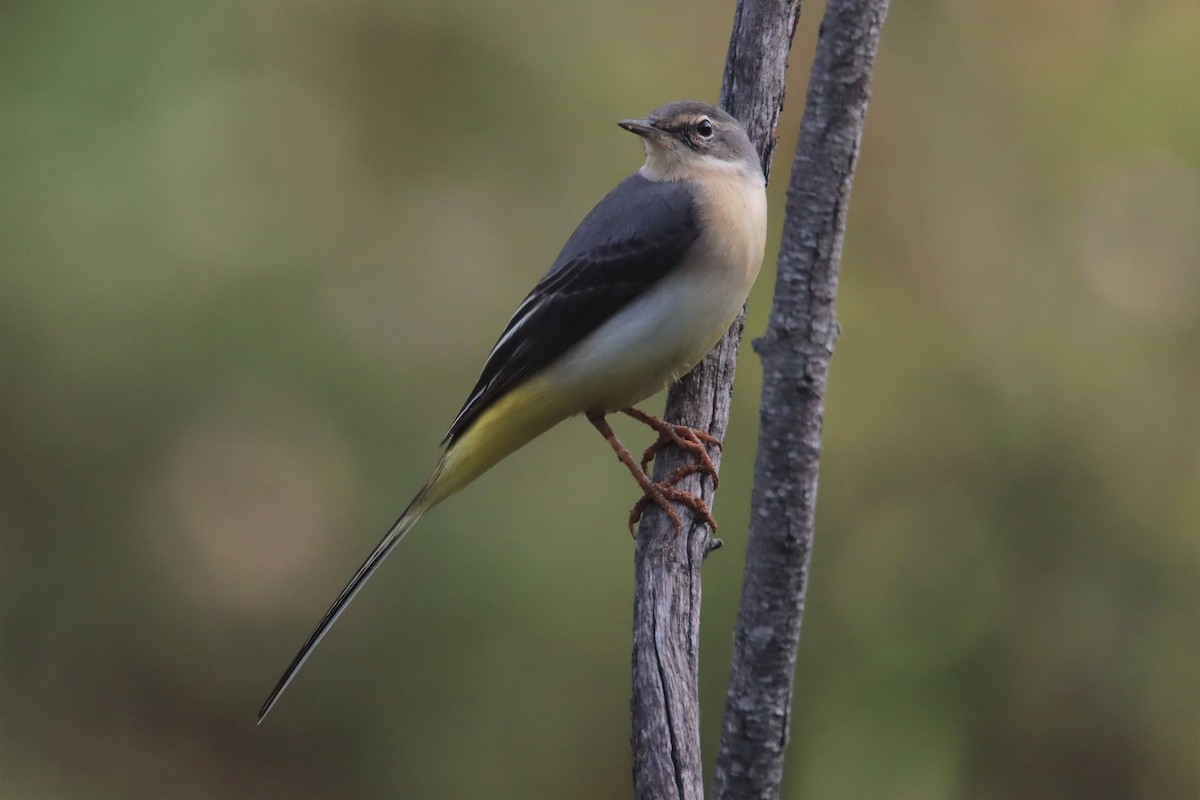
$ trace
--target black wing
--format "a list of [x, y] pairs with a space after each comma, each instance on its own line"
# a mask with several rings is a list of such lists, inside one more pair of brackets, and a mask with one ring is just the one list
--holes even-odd
[[636, 173], [615, 187], [582, 221], [551, 268], [520, 305], [492, 351], [471, 394], [451, 426], [443, 444], [453, 443], [497, 399], [570, 348], [666, 275], [681, 261], [699, 234], [693, 195], [686, 187], [676, 183], [653, 182]]

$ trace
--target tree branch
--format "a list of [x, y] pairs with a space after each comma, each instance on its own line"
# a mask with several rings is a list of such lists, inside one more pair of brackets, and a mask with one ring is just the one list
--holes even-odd
[[763, 363], [764, 375], [754, 490], [741, 602], [735, 634], [733, 663], [717, 763], [714, 798], [777, 798], [780, 789], [814, 521], [824, 397], [830, 359], [838, 331], [835, 315], [835, 296], [853, 173], [859, 151], [874, 61], [888, 0], [829, 0], [819, 39], [790, 183], [772, 310], [765, 335], [753, 344]]
[[[678, 509], [685, 521], [686, 535], [676, 536], [664, 513], [652, 504], [642, 517], [635, 550], [636, 565], [633, 652], [633, 758], [635, 797], [698, 800], [703, 797], [699, 728], [698, 683], [698, 647], [700, 600], [700, 568], [706, 553], [720, 545], [685, 507]], [[782, 106], [788, 53], [799, 12], [799, 0], [740, 0], [736, 12], [719, 103], [744, 124], [768, 174], [775, 145], [774, 132]], [[672, 422], [703, 428], [720, 439], [726, 434], [737, 350], [744, 322], [744, 311], [712, 353], [669, 392], [665, 417]], [[711, 481], [694, 474], [681, 483], [681, 489], [700, 495], [712, 506], [714, 491]], [[654, 479], [663, 480], [683, 459], [670, 447], [656, 458]]]

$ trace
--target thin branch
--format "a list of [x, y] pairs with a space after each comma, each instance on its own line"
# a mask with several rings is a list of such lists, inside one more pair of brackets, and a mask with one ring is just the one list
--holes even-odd
[[[698, 695], [698, 647], [700, 600], [700, 566], [706, 554], [719, 545], [685, 508], [678, 509], [685, 519], [686, 535], [677, 536], [662, 510], [652, 505], [642, 517], [635, 552], [636, 565], [633, 652], [633, 758], [635, 794], [637, 798], [673, 798], [699, 800], [703, 797]], [[720, 103], [745, 125], [768, 173], [775, 144], [774, 132], [782, 105], [788, 52], [799, 12], [799, 0], [740, 0], [735, 15]], [[670, 421], [704, 429], [720, 439], [726, 434], [737, 350], [743, 329], [744, 313], [704, 362], [670, 390], [665, 417]], [[685, 490], [700, 495], [712, 506], [714, 493], [711, 481], [694, 474], [679, 485]], [[661, 481], [683, 461], [670, 447], [656, 458], [654, 476]]]
[[858, 156], [869, 93], [870, 80], [888, 0], [829, 0], [819, 39], [789, 189], [773, 305], [765, 335], [753, 344], [763, 363], [764, 374], [754, 492], [741, 602], [735, 634], [733, 662], [714, 785], [714, 798], [778, 798], [781, 781], [814, 520], [826, 379], [838, 328], [835, 317], [835, 296], [853, 173]]

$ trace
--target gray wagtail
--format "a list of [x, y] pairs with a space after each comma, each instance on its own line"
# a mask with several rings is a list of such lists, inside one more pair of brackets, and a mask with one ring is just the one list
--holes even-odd
[[[642, 167], [619, 184], [585, 216], [549, 270], [518, 307], [490, 354], [474, 389], [449, 428], [441, 456], [430, 478], [347, 584], [288, 667], [259, 712], [261, 722], [325, 634], [377, 568], [424, 513], [470, 483], [508, 455], [567, 418], [583, 413], [607, 440], [645, 493], [630, 515], [631, 528], [648, 502], [660, 504], [679, 531], [682, 523], [671, 502], [686, 503], [715, 528], [704, 501], [677, 489], [674, 484], [687, 473], [702, 471], [717, 477], [705, 445], [721, 445], [706, 432], [666, 423], [631, 407], [689, 372], [722, 337], [743, 306], [763, 259], [767, 216], [765, 181], [759, 158], [741, 125], [726, 112], [701, 102], [682, 101], [661, 106], [643, 119], [623, 120], [617, 124], [640, 137], [647, 157]], [[618, 440], [604, 416], [618, 410], [654, 428], [660, 437], [639, 463]], [[648, 476], [647, 465], [659, 448], [672, 443], [693, 453], [697, 459], [658, 484]]]

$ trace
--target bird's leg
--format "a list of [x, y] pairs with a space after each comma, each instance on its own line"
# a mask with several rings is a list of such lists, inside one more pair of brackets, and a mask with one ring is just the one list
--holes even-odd
[[659, 435], [657, 440], [642, 454], [641, 469], [648, 473], [649, 464], [661, 450], [669, 444], [673, 444], [696, 457], [696, 463], [682, 466], [673, 471], [666, 483], [673, 485], [688, 475], [700, 472], [712, 477], [714, 490], [720, 485], [716, 467], [707, 451], [706, 445], [721, 448], [723, 442], [704, 430], [683, 425], [672, 424], [634, 408], [621, 409], [623, 413], [655, 430]]
[[683, 525], [679, 514], [671, 505], [672, 501], [683, 503], [694, 509], [716, 531], [716, 524], [703, 500], [676, 489], [670, 482], [654, 483], [646, 471], [639, 466], [630, 452], [624, 447], [602, 414], [588, 413], [587, 418], [612, 447], [618, 458], [628, 469], [643, 492], [643, 496], [630, 512], [629, 523], [631, 534], [635, 533], [635, 527], [646, 507], [652, 502], [661, 507], [671, 521], [677, 535], [682, 533]]

